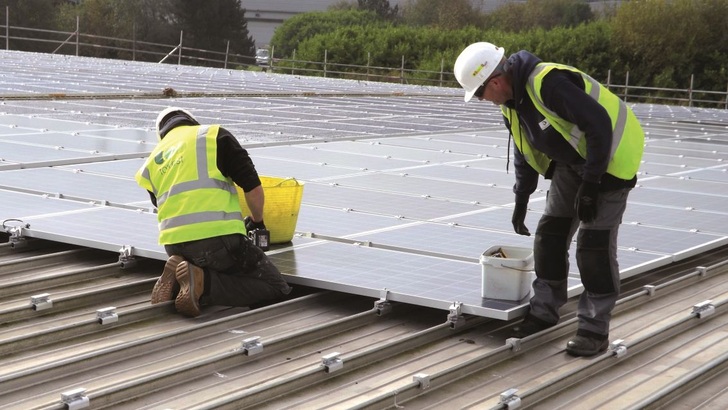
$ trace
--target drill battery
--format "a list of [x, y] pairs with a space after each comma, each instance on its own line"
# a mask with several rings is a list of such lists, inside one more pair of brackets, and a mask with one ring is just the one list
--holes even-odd
[[269, 230], [265, 229], [257, 229], [248, 231], [248, 236], [255, 245], [264, 251], [268, 251], [270, 242], [270, 234]]

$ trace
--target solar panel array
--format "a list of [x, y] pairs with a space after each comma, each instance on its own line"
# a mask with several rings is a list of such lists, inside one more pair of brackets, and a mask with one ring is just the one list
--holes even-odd
[[[5, 67], [0, 79], [0, 154], [0, 215], [6, 228], [22, 226], [21, 234], [114, 251], [131, 246], [134, 256], [167, 259], [163, 249], [157, 242], [156, 218], [146, 193], [134, 183], [133, 176], [157, 141], [152, 125], [158, 111], [173, 104], [189, 109], [202, 123], [219, 123], [232, 132], [250, 152], [261, 175], [293, 177], [305, 183], [303, 202], [293, 243], [277, 246], [268, 253], [293, 285], [300, 284], [444, 309], [460, 304], [462, 312], [506, 320], [523, 313], [527, 299], [512, 301], [482, 298], [480, 255], [493, 245], [532, 247], [532, 238], [514, 234], [511, 225], [513, 172], [507, 173], [508, 140], [497, 107], [483, 103], [463, 104], [460, 90], [231, 70], [105, 60], [15, 52], [1, 52]], [[728, 213], [723, 205], [728, 197], [728, 111], [640, 104], [633, 106], [647, 133], [646, 150], [637, 188], [633, 190], [620, 232], [619, 260], [623, 279], [728, 243]], [[549, 184], [543, 180], [531, 199], [526, 224], [535, 231]], [[582, 292], [575, 263], [571, 261], [570, 294]], [[177, 98], [164, 98], [161, 91], [170, 86], [179, 93]]]

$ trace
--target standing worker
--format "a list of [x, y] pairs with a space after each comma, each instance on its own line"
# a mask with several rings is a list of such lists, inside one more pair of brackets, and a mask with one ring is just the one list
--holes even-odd
[[512, 337], [522, 338], [556, 325], [560, 318], [559, 310], [567, 301], [570, 244], [578, 227], [576, 259], [584, 289], [577, 308], [578, 328], [575, 336], [567, 342], [566, 351], [574, 356], [592, 356], [607, 349], [611, 314], [619, 294], [620, 279], [617, 258], [617, 236], [629, 193], [636, 183], [636, 175], [644, 149], [644, 133], [634, 114], [622, 100], [585, 73], [566, 65], [544, 62], [527, 51], [519, 51], [506, 59], [502, 48], [486, 42], [477, 42], [465, 48], [454, 63], [454, 74], [465, 91], [465, 102], [474, 97], [495, 103], [501, 107], [505, 123], [514, 142], [515, 202], [512, 223], [516, 234], [531, 236], [524, 223], [529, 197], [537, 187], [539, 173], [551, 180], [544, 211], [536, 230], [534, 244], [535, 279], [533, 283], [534, 296], [530, 299], [528, 312], [522, 322], [512, 329]]
[[[156, 121], [156, 130], [160, 141], [135, 176], [137, 183], [148, 191], [152, 202], [158, 208], [159, 240], [169, 257], [162, 274], [154, 286], [151, 297], [151, 304], [174, 300], [177, 311], [187, 316], [195, 317], [200, 315], [200, 305], [249, 306], [258, 302], [275, 300], [287, 295], [291, 290], [279, 271], [263, 251], [253, 244], [246, 234], [246, 230], [265, 229], [263, 220], [264, 194], [258, 174], [248, 153], [231, 133], [218, 125], [201, 126], [186, 109], [169, 107], [160, 112]], [[252, 215], [244, 220], [234, 183], [241, 187]]]

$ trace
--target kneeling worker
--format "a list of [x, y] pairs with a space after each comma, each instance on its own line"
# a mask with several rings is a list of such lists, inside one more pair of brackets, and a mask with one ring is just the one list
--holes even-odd
[[[187, 316], [195, 317], [201, 314], [200, 306], [208, 304], [242, 307], [282, 298], [292, 291], [280, 272], [263, 251], [253, 244], [246, 234], [246, 230], [265, 228], [263, 220], [264, 194], [258, 174], [248, 153], [231, 133], [218, 125], [203, 126], [185, 109], [170, 106], [159, 113], [156, 122], [159, 143], [135, 176], [137, 183], [148, 191], [152, 202], [158, 208], [159, 240], [169, 257], [161, 275], [152, 290], [151, 304], [174, 300], [177, 311]], [[246, 202], [251, 212], [247, 225], [243, 218], [234, 182], [244, 190]]]

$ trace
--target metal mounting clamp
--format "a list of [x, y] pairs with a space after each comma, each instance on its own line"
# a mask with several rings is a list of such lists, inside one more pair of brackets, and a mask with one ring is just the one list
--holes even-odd
[[326, 373], [332, 373], [339, 370], [343, 368], [343, 360], [339, 357], [340, 353], [338, 352], [333, 352], [322, 357], [322, 365], [324, 366]]
[[137, 260], [133, 255], [134, 250], [132, 246], [128, 245], [124, 245], [119, 251], [120, 255], [119, 256], [119, 263], [121, 264], [121, 268], [124, 269], [133, 267], [137, 264]]
[[707, 300], [697, 304], [693, 306], [692, 313], [693, 314], [697, 315], [698, 318], [703, 318], [715, 313], [715, 306], [713, 305], [711, 300]]
[[430, 384], [430, 377], [428, 374], [424, 373], [418, 373], [413, 376], [413, 381], [417, 382], [419, 384], [419, 388], [423, 390], [429, 388]]
[[374, 307], [377, 311], [377, 316], [382, 316], [391, 312], [392, 308], [391, 304], [387, 298], [389, 291], [385, 288], [381, 290], [381, 295], [380, 299], [374, 302]]
[[[10, 218], [3, 221], [3, 228], [9, 235], [8, 242], [10, 243], [10, 247], [14, 249], [19, 249], [25, 247], [27, 244], [27, 239], [23, 235], [23, 229], [27, 229], [30, 228], [30, 224], [26, 223], [19, 219]], [[11, 226], [6, 223], [11, 222], [20, 222], [20, 225]]]
[[627, 353], [627, 347], [624, 343], [626, 342], [622, 339], [617, 339], [610, 343], [609, 348], [609, 349], [615, 357], [620, 358], [626, 355]]
[[508, 409], [515, 409], [521, 407], [521, 398], [516, 394], [519, 389], [512, 388], [500, 394], [499, 399], [499, 404], [503, 404]]
[[86, 389], [81, 387], [65, 392], [61, 393], [61, 400], [68, 410], [84, 409], [89, 408], [90, 405], [88, 396], [86, 394]]
[[51, 299], [49, 293], [40, 294], [31, 296], [31, 306], [35, 311], [39, 311], [49, 309], [53, 307], [53, 303]]
[[99, 324], [104, 325], [112, 323], [118, 322], [118, 315], [115, 311], [116, 307], [105, 307], [107, 308], [98, 309], [96, 312], [97, 319]]
[[519, 338], [507, 338], [505, 342], [506, 345], [510, 345], [513, 352], [517, 352], [517, 351], [521, 350], [521, 339]]
[[464, 317], [462, 314], [462, 303], [455, 301], [450, 305], [449, 309], [449, 313], [447, 318], [447, 322], [449, 323], [451, 328], [453, 329], [457, 328], [465, 323]]
[[242, 341], [242, 349], [245, 355], [252, 356], [263, 352], [264, 347], [262, 343], [259, 336], [255, 336], [253, 337], [247, 338]]

